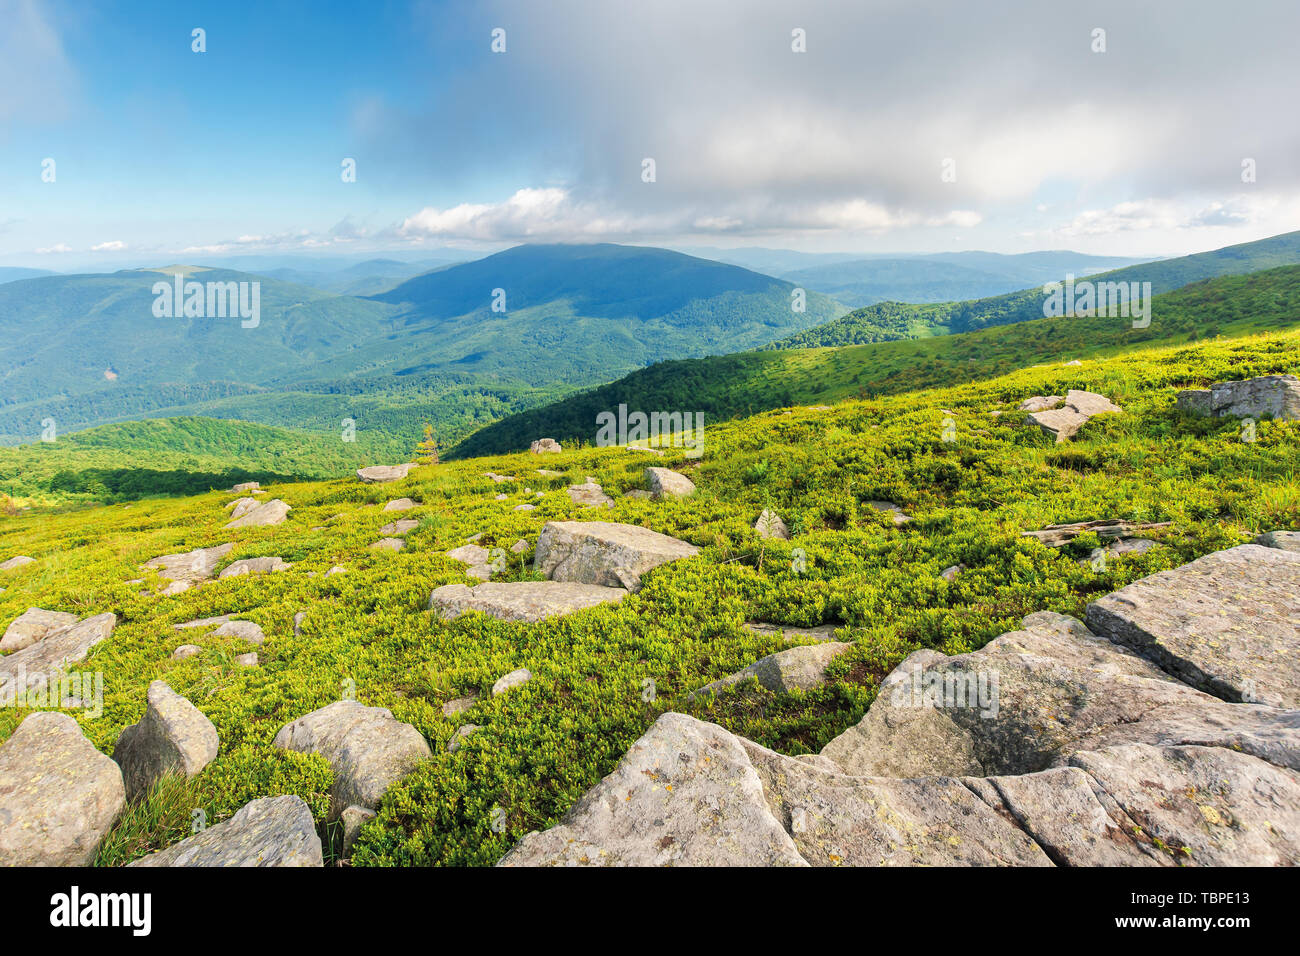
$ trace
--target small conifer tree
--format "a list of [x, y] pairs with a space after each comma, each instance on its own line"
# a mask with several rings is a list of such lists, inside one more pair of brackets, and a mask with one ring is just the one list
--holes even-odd
[[422, 465], [435, 465], [439, 463], [439, 456], [438, 445], [434, 437], [432, 427], [429, 423], [425, 423], [423, 440], [416, 446], [416, 461]]

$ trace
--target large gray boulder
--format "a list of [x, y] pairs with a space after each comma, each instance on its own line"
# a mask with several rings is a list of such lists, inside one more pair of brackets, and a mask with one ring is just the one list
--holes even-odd
[[625, 586], [632, 590], [639, 588], [641, 575], [666, 563], [697, 555], [700, 549], [686, 542], [639, 526], [607, 522], [547, 522], [539, 535], [533, 569], [553, 580], [614, 587]]
[[64, 612], [50, 611], [34, 607], [28, 609], [11, 622], [0, 639], [0, 653], [8, 653], [26, 648], [52, 634], [77, 623], [79, 619], [76, 615]]
[[1059, 443], [1071, 439], [1087, 421], [1099, 414], [1120, 413], [1122, 409], [1103, 396], [1095, 393], [1072, 389], [1067, 392], [1061, 408], [1048, 408], [1032, 412], [1026, 420], [1036, 425], [1046, 434]]
[[86, 619], [68, 627], [49, 634], [43, 639], [23, 649], [0, 658], [0, 690], [8, 688], [34, 690], [47, 684], [54, 673], [85, 658], [91, 649], [110, 635], [116, 624], [116, 616], [112, 613], [104, 613]]
[[1227, 700], [1267, 703], [1290, 708], [1300, 707], [1300, 567], [1300, 554], [1249, 544], [1207, 555], [1179, 568], [1151, 575], [1089, 605], [1086, 617], [1090, 629], [1132, 649], [1185, 682]]
[[355, 805], [372, 809], [377, 808], [384, 793], [390, 785], [407, 774], [432, 753], [427, 741], [414, 726], [397, 721], [388, 709], [365, 706], [354, 700], [338, 701], [298, 719], [280, 729], [272, 743], [279, 749], [319, 754], [327, 760], [335, 774], [331, 795], [330, 819], [335, 820], [348, 806]]
[[673, 497], [684, 497], [692, 495], [696, 489], [694, 483], [684, 475], [666, 468], [654, 467], [645, 468], [645, 474], [652, 497], [656, 498]]
[[356, 475], [363, 483], [388, 483], [404, 479], [414, 465], [410, 463], [404, 463], [393, 466], [370, 466], [357, 470]]
[[480, 612], [502, 620], [533, 623], [552, 617], [565, 615], [602, 604], [619, 602], [629, 593], [624, 588], [556, 581], [485, 583], [471, 587], [461, 584], [444, 585], [431, 592], [428, 608], [444, 619], [452, 619], [468, 612]]
[[691, 695], [715, 694], [754, 677], [760, 686], [776, 693], [788, 693], [795, 690], [808, 691], [820, 686], [826, 682], [826, 668], [839, 655], [852, 648], [852, 643], [823, 642], [789, 648], [764, 657], [739, 671], [700, 688]]
[[533, 441], [530, 446], [530, 452], [534, 454], [549, 453], [558, 453], [562, 451], [561, 445], [552, 438], [541, 438]]
[[83, 866], [92, 863], [99, 845], [125, 806], [125, 790], [119, 766], [87, 741], [73, 717], [55, 712], [39, 712], [29, 715], [0, 748], [0, 866]]
[[145, 563], [145, 567], [157, 569], [161, 577], [176, 584], [189, 586], [210, 579], [213, 575], [218, 564], [234, 547], [233, 542], [212, 547], [195, 549], [189, 552], [166, 555], [154, 558]]
[[1005, 820], [958, 781], [943, 778], [924, 781], [877, 780], [848, 777], [766, 749], [713, 725], [681, 714], [666, 713], [633, 745], [614, 772], [586, 794], [557, 827], [527, 836], [499, 862], [504, 866], [556, 865], [721, 866], [884, 865], [923, 864], [1050, 865], [1050, 860], [1024, 832]]
[[153, 867], [320, 867], [324, 865], [322, 847], [309, 807], [299, 796], [287, 795], [253, 800], [228, 819], [163, 850], [136, 861], [130, 866]]
[[1300, 378], [1294, 375], [1267, 375], [1244, 380], [1213, 383], [1209, 389], [1183, 390], [1176, 397], [1176, 405], [1179, 410], [1198, 415], [1220, 417], [1270, 417], [1277, 420], [1290, 421], [1300, 420]]
[[273, 499], [259, 504], [227, 523], [224, 527], [230, 529], [247, 527], [276, 525], [283, 522], [292, 507], [281, 499]]
[[135, 800], [146, 793], [155, 782], [167, 774], [176, 774], [188, 777], [196, 775], [216, 757], [219, 744], [217, 731], [212, 722], [189, 701], [175, 692], [162, 680], [154, 680], [148, 688], [146, 711], [140, 721], [123, 729], [118, 738], [112, 757], [121, 768], [128, 800]]
[[226, 509], [231, 511], [231, 519], [238, 519], [246, 515], [251, 511], [258, 507], [259, 503], [258, 499], [251, 497], [242, 497], [233, 501], [226, 505]]

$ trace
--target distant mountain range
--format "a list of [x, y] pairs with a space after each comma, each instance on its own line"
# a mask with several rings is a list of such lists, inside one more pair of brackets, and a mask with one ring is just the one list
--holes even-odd
[[48, 270], [18, 267], [0, 267], [0, 284], [18, 280], [52, 275], [56, 274]]
[[0, 443], [34, 441], [48, 418], [63, 432], [130, 418], [199, 414], [337, 432], [344, 417], [392, 437], [417, 439], [422, 421], [431, 420], [443, 441], [452, 441], [496, 417], [665, 359], [751, 348], [835, 317], [845, 309], [827, 296], [809, 292], [803, 312], [792, 307], [793, 284], [740, 268], [659, 249], [605, 245], [521, 246], [477, 261], [424, 272], [370, 298], [337, 295], [296, 283], [222, 268], [182, 267], [192, 282], [260, 282], [261, 317], [256, 328], [243, 328], [238, 318], [155, 317], [153, 287], [176, 270], [140, 270], [101, 275], [47, 276], [0, 284]]

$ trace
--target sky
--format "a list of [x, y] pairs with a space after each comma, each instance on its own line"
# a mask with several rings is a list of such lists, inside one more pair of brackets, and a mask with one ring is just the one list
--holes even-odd
[[[1186, 254], [1300, 229], [1299, 4], [1256, 0], [1088, 3], [832, 0], [478, 0], [474, 2], [80, 2], [0, 0], [0, 265], [68, 269], [251, 254], [349, 255], [500, 249], [523, 242], [617, 242], [673, 246], [757, 246], [830, 252], [1025, 251], [1056, 249], [1136, 257]], [[204, 30], [205, 51], [194, 51], [194, 29]], [[355, 182], [343, 181], [346, 160], [355, 161]]]

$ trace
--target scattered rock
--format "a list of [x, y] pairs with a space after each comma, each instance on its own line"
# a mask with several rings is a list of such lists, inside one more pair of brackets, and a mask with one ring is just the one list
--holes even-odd
[[257, 499], [252, 497], [242, 497], [230, 503], [225, 506], [227, 510], [231, 510], [231, 519], [237, 519], [242, 517], [258, 506], [259, 503]]
[[572, 485], [567, 490], [568, 494], [573, 502], [584, 507], [613, 507], [613, 499], [604, 493], [602, 487], [588, 477], [585, 483]]
[[1134, 532], [1161, 529], [1171, 527], [1171, 522], [1147, 523], [1134, 523], [1116, 519], [1106, 519], [1066, 524], [1050, 525], [1043, 530], [1022, 532], [1022, 537], [1034, 538], [1043, 544], [1052, 547], [1059, 547], [1073, 540], [1085, 532], [1094, 532], [1101, 540], [1109, 540], [1130, 537]]
[[488, 472], [483, 475], [490, 479], [495, 483], [510, 482], [517, 480], [515, 477], [511, 476], [500, 475], [492, 472]]
[[399, 512], [411, 509], [417, 506], [417, 503], [408, 497], [391, 500], [385, 504], [382, 510], [385, 512]]
[[497, 696], [523, 685], [531, 679], [532, 675], [530, 671], [524, 668], [520, 668], [505, 675], [497, 680], [492, 687], [492, 696]]
[[362, 827], [377, 815], [374, 810], [354, 805], [345, 809], [340, 818], [343, 827], [342, 838], [342, 853], [344, 857], [348, 857]]
[[244, 514], [227, 523], [224, 527], [228, 529], [245, 527], [278, 525], [284, 521], [291, 508], [287, 503], [279, 499], [273, 499], [261, 503]]
[[208, 828], [164, 850], [135, 861], [131, 866], [154, 867], [324, 867], [322, 847], [309, 806], [297, 795], [285, 795], [254, 800], [242, 808], [228, 820]]
[[411, 725], [397, 721], [388, 709], [365, 706], [356, 701], [342, 700], [310, 713], [281, 728], [272, 743], [279, 749], [319, 754], [327, 760], [335, 774], [331, 795], [330, 820], [336, 819], [348, 806], [355, 805], [375, 810], [387, 788], [432, 754], [427, 742], [417, 729]]
[[534, 454], [549, 453], [556, 453], [561, 452], [562, 448], [554, 439], [548, 438], [542, 438], [532, 442], [530, 446], [530, 452]]
[[77, 623], [79, 619], [76, 615], [33, 607], [28, 609], [11, 622], [0, 639], [0, 652], [5, 653], [21, 650], [38, 642], [50, 635]]
[[523, 554], [528, 550], [529, 546], [528, 542], [522, 538], [521, 538], [509, 547], [512, 554]]
[[476, 695], [467, 695], [449, 701], [442, 706], [441, 710], [444, 716], [451, 716], [468, 711], [476, 704], [478, 699]]
[[745, 622], [744, 627], [754, 633], [764, 636], [780, 636], [787, 642], [798, 640], [833, 641], [837, 630], [844, 626], [839, 624], [825, 624], [810, 628], [804, 628], [761, 622]]
[[234, 659], [235, 664], [240, 667], [246, 668], [250, 668], [259, 666], [259, 656], [255, 651], [241, 655], [237, 655]]
[[465, 724], [457, 729], [449, 740], [447, 746], [447, 753], [454, 753], [458, 751], [468, 737], [483, 728], [479, 725], [473, 724]]
[[413, 466], [410, 462], [392, 466], [371, 466], [360, 469], [355, 473], [362, 482], [369, 483], [387, 483], [397, 481], [405, 478]]
[[184, 660], [197, 655], [202, 651], [201, 647], [191, 644], [185, 644], [178, 647], [171, 655], [172, 659], [177, 661]]
[[1065, 406], [1036, 411], [1028, 416], [1028, 421], [1039, 426], [1046, 435], [1053, 437], [1059, 443], [1072, 438], [1084, 424], [1096, 415], [1108, 413], [1121, 413], [1122, 409], [1099, 394], [1071, 389], [1064, 398]]
[[293, 629], [295, 637], [300, 637], [302, 632], [302, 627], [307, 617], [306, 611], [300, 611], [295, 613], [293, 620]]
[[693, 494], [696, 488], [693, 482], [685, 476], [666, 468], [653, 467], [645, 469], [645, 475], [649, 484], [652, 497], [658, 498], [669, 497], [684, 497]]
[[891, 502], [873, 500], [865, 503], [874, 510], [880, 512], [888, 513], [895, 526], [898, 527], [909, 523], [912, 519], [902, 511], [901, 507]]
[[286, 562], [279, 556], [265, 556], [261, 557], [243, 559], [233, 562], [221, 571], [218, 579], [223, 579], [252, 574], [259, 574], [285, 571], [292, 567], [292, 563]]
[[535, 510], [536, 506], [532, 504], [525, 503], [514, 506], [512, 510], [516, 512], [525, 512]]
[[462, 584], [451, 584], [436, 589], [430, 594], [429, 609], [438, 612], [443, 619], [451, 619], [468, 612], [477, 611], [507, 621], [536, 622], [551, 617], [564, 615], [602, 604], [618, 602], [629, 593], [624, 588], [554, 581], [529, 582], [482, 583], [471, 588]]
[[1274, 548], [1292, 552], [1300, 552], [1300, 532], [1279, 530], [1260, 534], [1254, 539], [1254, 543], [1262, 546]]
[[1150, 575], [1092, 603], [1087, 609], [1086, 622], [1093, 631], [1132, 649], [1190, 685], [1229, 701], [1261, 702], [1281, 707], [1300, 708], [1300, 573], [1300, 554], [1249, 544], [1207, 555], [1179, 568]]
[[765, 509], [760, 514], [754, 527], [760, 538], [769, 539], [790, 539], [790, 534], [788, 528], [783, 520], [772, 511]]
[[258, 645], [265, 643], [265, 635], [263, 629], [257, 624], [251, 621], [231, 620], [222, 624], [212, 632], [212, 636], [228, 636], [243, 640]]
[[0, 747], [0, 839], [0, 866], [84, 866], [93, 862], [98, 847], [125, 805], [125, 789], [119, 766], [87, 740], [73, 717], [55, 712], [32, 712]]
[[501, 493], [494, 496], [494, 501], [503, 501], [508, 500], [509, 496], [505, 493]]
[[1062, 396], [1053, 395], [1051, 396], [1034, 396], [1023, 401], [1018, 407], [1019, 410], [1034, 412], [1042, 411], [1054, 408], [1065, 400]]
[[964, 564], [958, 564], [949, 567], [940, 572], [940, 575], [945, 581], [952, 582], [967, 568]]
[[35, 559], [24, 555], [19, 555], [9, 559], [0, 564], [0, 571], [6, 571], [15, 569], [35, 562]]
[[547, 477], [563, 477], [563, 472], [547, 469], [536, 469], [536, 474]]
[[414, 530], [419, 526], [419, 521], [415, 519], [400, 519], [383, 526], [380, 530], [381, 534], [388, 536], [402, 536]]
[[330, 568], [326, 573], [326, 576], [332, 576], [337, 574], [346, 573], [347, 569], [341, 566], [335, 565]]
[[372, 549], [384, 549], [396, 552], [401, 550], [405, 547], [405, 542], [402, 538], [384, 537], [368, 546]]
[[211, 578], [218, 564], [234, 547], [233, 542], [212, 547], [196, 549], [188, 552], [166, 555], [151, 559], [143, 566], [158, 569], [160, 577], [170, 581], [174, 584], [182, 584], [188, 587]]
[[231, 620], [232, 616], [230, 613], [222, 615], [198, 619], [173, 625], [173, 629], [180, 630], [211, 626], [225, 623]]
[[823, 642], [789, 648], [764, 657], [743, 669], [700, 688], [690, 695], [716, 694], [753, 677], [765, 689], [778, 693], [788, 693], [795, 690], [806, 691], [821, 686], [826, 680], [826, 668], [837, 656], [852, 648], [850, 643]]
[[610, 587], [627, 586], [629, 580], [638, 587], [641, 575], [666, 563], [698, 555], [700, 549], [686, 542], [639, 526], [607, 522], [553, 522], [545, 523], [538, 540], [533, 569], [554, 581], [572, 582]]
[[651, 492], [641, 489], [629, 489], [623, 492], [623, 497], [641, 500], [648, 500], [652, 498]]
[[162, 680], [154, 680], [148, 688], [146, 710], [142, 720], [123, 729], [114, 748], [113, 759], [121, 768], [127, 799], [133, 801], [144, 795], [154, 783], [166, 774], [196, 775], [216, 757], [219, 744], [217, 731], [213, 723], [188, 700], [177, 694]]
[[239, 493], [260, 490], [260, 483], [256, 481], [248, 481], [250, 482], [238, 483], [228, 490], [232, 493]]
[[112, 613], [104, 613], [51, 633], [36, 643], [0, 658], [0, 687], [34, 691], [46, 686], [51, 674], [85, 658], [91, 649], [110, 635], [116, 625], [116, 616]]
[[1214, 383], [1209, 389], [1186, 390], [1179, 392], [1176, 398], [1176, 405], [1179, 410], [1198, 415], [1220, 417], [1268, 417], [1286, 422], [1300, 420], [1300, 378], [1294, 375], [1266, 375], [1245, 380]]

